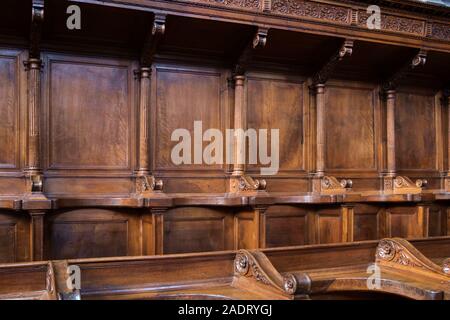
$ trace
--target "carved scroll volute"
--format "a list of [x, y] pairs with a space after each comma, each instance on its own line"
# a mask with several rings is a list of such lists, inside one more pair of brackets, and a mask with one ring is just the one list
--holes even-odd
[[325, 176], [322, 178], [313, 180], [313, 192], [324, 194], [343, 194], [351, 190], [353, 183], [351, 179], [346, 179], [338, 180], [337, 178], [330, 176]]
[[245, 175], [234, 177], [236, 176], [230, 177], [230, 193], [265, 193], [266, 188], [267, 184], [265, 179], [256, 179], [249, 176]]
[[426, 186], [428, 182], [426, 179], [419, 179], [414, 182], [407, 177], [403, 176], [397, 176], [393, 178], [387, 177], [384, 178], [384, 192], [388, 193], [399, 194], [417, 194], [421, 193]]
[[235, 277], [233, 282], [233, 286], [246, 290], [257, 292], [268, 292], [286, 299], [293, 299], [293, 296], [296, 294], [298, 285], [297, 277], [292, 274], [287, 274], [281, 275], [273, 266], [268, 258], [261, 251], [254, 251], [240, 250], [237, 254], [234, 263], [235, 273]]
[[407, 272], [416, 272], [429, 274], [429, 276], [447, 279], [447, 281], [450, 281], [450, 275], [446, 271], [446, 267], [437, 265], [427, 258], [410, 243], [404, 239], [398, 238], [391, 239], [384, 239], [379, 242], [376, 252], [376, 263], [381, 266], [405, 270]]

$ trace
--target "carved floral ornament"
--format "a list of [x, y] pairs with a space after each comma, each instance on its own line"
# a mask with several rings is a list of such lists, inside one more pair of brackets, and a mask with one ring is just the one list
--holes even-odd
[[381, 263], [386, 262], [391, 264], [420, 269], [435, 274], [447, 276], [450, 275], [450, 259], [445, 260], [442, 266], [437, 265], [424, 256], [407, 241], [403, 239], [394, 238], [396, 239], [384, 239], [379, 242], [376, 252], [376, 257], [377, 263]]
[[286, 294], [291, 295], [295, 294], [297, 290], [298, 283], [296, 277], [292, 274], [285, 274], [284, 276], [278, 275], [280, 279], [277, 281], [276, 277], [272, 278], [265, 272], [263, 267], [259, 264], [255, 257], [249, 252], [245, 250], [242, 250], [237, 253], [234, 263], [235, 271], [236, 275], [244, 277], [253, 277], [256, 281], [268, 286], [272, 286]]

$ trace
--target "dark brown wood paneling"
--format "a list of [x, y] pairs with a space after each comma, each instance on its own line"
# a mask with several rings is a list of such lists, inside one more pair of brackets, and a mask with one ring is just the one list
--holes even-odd
[[380, 238], [380, 228], [379, 224], [380, 220], [380, 208], [375, 206], [365, 205], [356, 205], [353, 209], [353, 240], [355, 241], [374, 240]]
[[0, 211], [0, 263], [6, 263], [30, 261], [30, 217], [23, 213]]
[[443, 236], [447, 235], [447, 206], [433, 205], [428, 209], [429, 214], [428, 231], [428, 236], [432, 237], [435, 236]]
[[343, 233], [343, 229], [344, 225], [342, 210], [333, 208], [328, 208], [324, 209], [320, 209], [313, 213], [315, 222], [314, 225], [314, 231], [310, 233], [315, 235], [315, 243], [317, 244], [336, 243], [345, 241], [346, 237]]
[[430, 171], [437, 170], [437, 145], [436, 122], [437, 120], [436, 103], [434, 95], [426, 95], [421, 93], [403, 92], [399, 92], [397, 96], [397, 102], [395, 115], [396, 153], [396, 162], [398, 170]]
[[20, 140], [20, 109], [21, 99], [25, 99], [21, 94], [21, 80], [22, 76], [21, 56], [20, 52], [16, 51], [0, 49], [0, 139], [0, 169], [19, 169], [19, 164], [20, 150], [19, 146]]
[[[304, 171], [305, 167], [304, 153], [305, 139], [304, 130], [305, 126], [303, 104], [304, 106], [304, 86], [301, 81], [273, 75], [258, 75], [256, 74], [249, 77], [247, 81], [247, 129], [267, 129], [268, 135], [268, 149], [267, 151], [270, 156], [270, 144], [272, 141], [270, 134], [271, 129], [279, 129], [279, 149], [280, 153], [279, 157], [279, 172], [298, 172]], [[258, 165], [248, 165], [249, 171], [261, 165], [259, 162]]]
[[267, 247], [277, 247], [299, 245], [303, 245], [308, 244], [308, 236], [307, 209], [291, 206], [271, 206], [266, 213], [266, 243]]
[[138, 213], [122, 210], [96, 209], [76, 209], [72, 210], [58, 212], [47, 219], [47, 230], [46, 245], [48, 252], [49, 258], [56, 259], [81, 258], [115, 256], [140, 255], [141, 251], [140, 228], [140, 217]]
[[424, 221], [423, 212], [420, 207], [408, 206], [410, 207], [394, 207], [386, 209], [386, 214], [389, 233], [388, 236], [393, 237], [414, 238], [423, 237], [424, 231]]
[[[158, 66], [154, 77], [154, 96], [156, 107], [156, 115], [153, 119], [155, 128], [154, 153], [154, 166], [157, 171], [178, 170], [211, 170], [216, 171], [223, 166], [214, 164], [210, 165], [203, 164], [203, 150], [198, 164], [194, 164], [194, 148], [191, 153], [191, 164], [185, 164], [177, 165], [172, 162], [171, 155], [172, 150], [180, 141], [171, 141], [172, 132], [177, 129], [185, 129], [190, 131], [192, 147], [194, 146], [194, 121], [202, 121], [202, 131], [198, 137], [202, 140], [204, 131], [211, 129], [223, 129], [222, 117], [223, 107], [221, 90], [226, 87], [226, 82], [221, 70], [206, 68], [184, 68], [180, 66], [172, 67]], [[201, 146], [206, 147], [209, 143], [204, 141]]]
[[327, 85], [325, 92], [326, 108], [325, 116], [326, 146], [326, 168], [330, 170], [376, 171], [377, 167], [377, 150], [378, 146], [377, 133], [377, 105], [376, 92], [373, 87], [361, 84], [343, 83]]
[[47, 168], [55, 170], [132, 170], [134, 131], [134, 93], [133, 64], [127, 61], [108, 59], [99, 59], [47, 54], [45, 58], [45, 79], [44, 86], [46, 94], [46, 106], [48, 133], [47, 158]]
[[229, 250], [233, 249], [233, 216], [226, 210], [222, 210], [209, 208], [191, 207], [170, 209], [164, 216], [164, 237], [163, 241], [165, 254], [174, 253], [213, 251]]

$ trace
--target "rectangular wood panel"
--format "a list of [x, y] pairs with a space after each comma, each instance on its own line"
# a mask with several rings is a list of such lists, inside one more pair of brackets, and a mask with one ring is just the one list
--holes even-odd
[[301, 208], [290, 206], [271, 206], [266, 213], [266, 243], [267, 247], [277, 247], [299, 245], [306, 245], [308, 240], [307, 221], [307, 211]]
[[380, 227], [379, 223], [380, 215], [380, 208], [374, 206], [364, 205], [356, 205], [353, 210], [353, 240], [356, 241], [374, 240], [379, 239], [380, 235]]
[[0, 212], [0, 263], [24, 262], [30, 260], [30, 220], [27, 215], [23, 214], [8, 212]]
[[419, 207], [394, 207], [386, 210], [387, 214], [388, 223], [390, 232], [389, 237], [415, 238], [419, 237], [423, 237], [424, 227], [424, 222], [419, 215]]
[[116, 256], [139, 255], [141, 251], [140, 244], [140, 220], [138, 215], [121, 211], [101, 209], [77, 209], [69, 211], [61, 212], [51, 217], [47, 222], [47, 249], [52, 259], [59, 259], [80, 258]]
[[437, 170], [437, 147], [435, 97], [432, 95], [428, 95], [417, 93], [399, 92], [397, 96], [397, 101], [395, 117], [396, 153], [396, 162], [398, 170]]
[[164, 218], [164, 253], [178, 253], [195, 252], [212, 251], [231, 250], [233, 247], [233, 217], [222, 210], [217, 210], [205, 208], [178, 208], [168, 211]]
[[[280, 156], [279, 163], [280, 171], [302, 171], [304, 168], [304, 135], [303, 94], [303, 83], [274, 78], [252, 76], [248, 79], [247, 104], [247, 128], [256, 130], [263, 129], [268, 129], [268, 146], [267, 151], [270, 155], [270, 144], [272, 140], [270, 133], [271, 129], [275, 129], [279, 130], [279, 146]], [[257, 166], [255, 165], [248, 165], [249, 170]]]
[[323, 209], [319, 210], [314, 213], [315, 217], [316, 244], [336, 243], [344, 241], [343, 228], [342, 210], [336, 209], [331, 208], [329, 209]]
[[[202, 141], [204, 131], [211, 129], [223, 130], [222, 117], [223, 108], [221, 100], [221, 88], [227, 83], [223, 80], [221, 70], [197, 68], [190, 69], [178, 68], [156, 67], [156, 118], [153, 122], [156, 128], [155, 147], [155, 170], [187, 170], [191, 169], [200, 170], [216, 170], [222, 168], [220, 164], [205, 165], [203, 159], [203, 150], [210, 142], [200, 142], [198, 145], [202, 146], [199, 163], [195, 164], [194, 149], [194, 121], [201, 121], [202, 129], [198, 138]], [[173, 162], [171, 156], [172, 150], [181, 140], [171, 141], [172, 134], [177, 129], [187, 130], [190, 134], [192, 148], [190, 154], [190, 163], [177, 164]]]
[[375, 93], [374, 89], [362, 86], [328, 85], [325, 91], [326, 110], [325, 115], [326, 147], [326, 168], [330, 170], [352, 170], [375, 171], [377, 167], [376, 114]]
[[18, 168], [19, 154], [19, 128], [20, 86], [20, 61], [18, 52], [0, 49], [0, 168]]
[[132, 115], [134, 114], [133, 69], [131, 62], [102, 59], [94, 59], [66, 56], [46, 55], [46, 77], [45, 84], [47, 96], [48, 136], [48, 169], [108, 169], [131, 170], [131, 153], [133, 132], [133, 124]]

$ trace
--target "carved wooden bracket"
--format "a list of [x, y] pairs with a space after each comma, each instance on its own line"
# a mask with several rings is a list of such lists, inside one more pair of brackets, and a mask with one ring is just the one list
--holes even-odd
[[312, 84], [313, 87], [320, 84], [325, 84], [328, 80], [339, 61], [341, 61], [346, 57], [352, 55], [353, 49], [354, 41], [349, 39], [345, 39], [341, 47], [322, 67], [313, 77]]
[[427, 58], [427, 51], [422, 49], [408, 62], [408, 63], [391, 76], [388, 80], [383, 83], [382, 87], [385, 93], [390, 90], [395, 90], [399, 83], [399, 81], [405, 77], [407, 73], [421, 66], [425, 65]]
[[351, 189], [353, 184], [352, 180], [348, 179], [343, 179], [339, 181], [337, 178], [330, 176], [325, 176], [321, 178], [313, 178], [313, 192], [324, 194], [342, 194], [347, 192]]
[[151, 66], [153, 62], [154, 56], [164, 35], [166, 26], [166, 14], [155, 14], [155, 16], [151, 31], [148, 35], [143, 48], [141, 56], [141, 66]]
[[[266, 290], [285, 297], [292, 299], [298, 288], [298, 278], [292, 274], [280, 274], [275, 268], [270, 261], [262, 252], [254, 251], [240, 250], [237, 254], [234, 262], [235, 276], [233, 283], [233, 285], [250, 291], [255, 288]], [[310, 285], [305, 287], [310, 287], [311, 280], [307, 276], [301, 280]], [[306, 285], [302, 283], [300, 285], [303, 289]]]
[[258, 192], [265, 191], [267, 185], [266, 180], [262, 179], [256, 179], [251, 177], [251, 176], [246, 175], [243, 175], [235, 177], [234, 176], [230, 178], [230, 192], [236, 193], [239, 192]]
[[379, 242], [376, 252], [376, 263], [381, 266], [387, 266], [387, 267], [404, 269], [410, 272], [418, 271], [427, 273], [431, 275], [446, 278], [450, 281], [450, 275], [448, 272], [448, 258], [447, 260], [447, 264], [441, 267], [427, 258], [406, 240], [399, 238], [395, 238], [391, 239], [384, 239]]
[[246, 74], [245, 73], [248, 66], [251, 61], [255, 51], [264, 48], [267, 42], [267, 38], [269, 29], [260, 27], [259, 26], [252, 40], [248, 43], [246, 45], [240, 54], [234, 67], [234, 76]]
[[391, 177], [387, 176], [389, 177], [384, 177], [383, 187], [385, 192], [391, 192], [395, 194], [416, 194], [421, 193], [426, 186], [428, 182], [424, 179], [419, 179], [414, 182], [410, 179], [408, 177], [402, 176]]
[[155, 178], [154, 176], [149, 176], [146, 175], [142, 176], [137, 176], [136, 179], [136, 193], [140, 195], [144, 195], [149, 194], [163, 190], [163, 181]]

